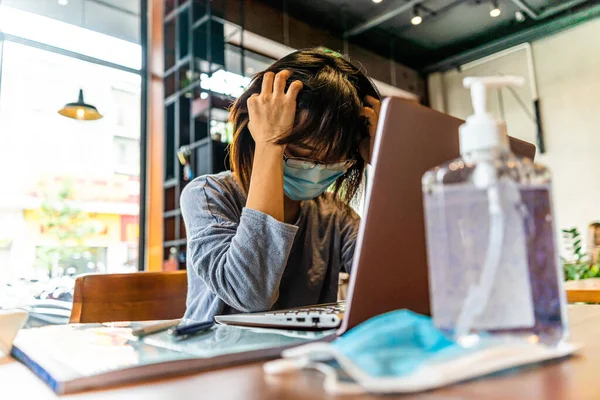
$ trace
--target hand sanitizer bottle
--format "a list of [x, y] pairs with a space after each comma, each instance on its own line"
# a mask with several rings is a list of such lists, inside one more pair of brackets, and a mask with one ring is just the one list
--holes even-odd
[[464, 342], [483, 333], [497, 337], [519, 337], [534, 343], [554, 345], [567, 337], [566, 299], [562, 285], [563, 275], [559, 260], [551, 197], [551, 176], [546, 168], [511, 153], [505, 124], [495, 119], [486, 109], [487, 88], [522, 85], [523, 78], [507, 76], [492, 77], [473, 77], [464, 79], [464, 86], [471, 89], [474, 112], [459, 129], [461, 157], [434, 168], [424, 174], [422, 182], [426, 224], [432, 316], [436, 326]]

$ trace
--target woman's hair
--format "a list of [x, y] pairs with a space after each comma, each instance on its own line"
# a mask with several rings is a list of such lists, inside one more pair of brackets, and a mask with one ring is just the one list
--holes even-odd
[[353, 199], [360, 187], [365, 164], [358, 151], [360, 142], [368, 136], [368, 123], [365, 117], [361, 116], [363, 107], [367, 105], [363, 99], [368, 95], [380, 100], [380, 96], [375, 86], [360, 70], [339, 54], [326, 49], [316, 48], [297, 51], [288, 55], [277, 61], [267, 69], [255, 75], [249, 87], [231, 106], [230, 120], [233, 124], [234, 135], [230, 150], [230, 164], [245, 192], [249, 189], [255, 144], [248, 127], [248, 115], [247, 100], [252, 94], [260, 93], [264, 74], [269, 71], [277, 73], [283, 70], [291, 70], [291, 76], [287, 79], [286, 91], [290, 84], [296, 80], [303, 82], [303, 88], [297, 96], [297, 108], [293, 128], [277, 140], [276, 144], [287, 144], [302, 143], [314, 149], [311, 155], [327, 162], [335, 162], [345, 159], [356, 159], [356, 163], [334, 183], [334, 192], [336, 200], [341, 198], [347, 205]]

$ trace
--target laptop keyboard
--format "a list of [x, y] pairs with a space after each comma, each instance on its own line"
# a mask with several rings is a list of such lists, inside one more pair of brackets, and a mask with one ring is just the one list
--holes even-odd
[[345, 303], [338, 303], [336, 304], [315, 306], [290, 310], [273, 311], [265, 314], [267, 315], [299, 315], [332, 314], [336, 314], [345, 312]]

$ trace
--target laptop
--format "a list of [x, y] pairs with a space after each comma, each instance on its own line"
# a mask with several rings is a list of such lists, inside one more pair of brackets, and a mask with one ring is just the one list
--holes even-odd
[[[297, 329], [338, 329], [338, 335], [376, 315], [404, 308], [426, 315], [430, 315], [428, 275], [421, 180], [423, 174], [432, 167], [459, 156], [458, 128], [464, 121], [423, 106], [409, 100], [390, 97], [383, 101], [376, 136], [373, 155], [373, 170], [368, 181], [364, 216], [361, 221], [352, 268], [347, 301], [259, 313], [225, 315], [214, 317], [218, 323], [235, 325]], [[534, 159], [536, 149], [534, 145], [510, 137], [511, 148], [514, 153]]]

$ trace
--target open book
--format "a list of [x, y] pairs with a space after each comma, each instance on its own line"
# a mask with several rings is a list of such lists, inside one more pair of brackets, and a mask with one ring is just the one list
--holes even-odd
[[149, 323], [108, 323], [104, 324], [83, 324], [52, 326], [21, 330], [14, 342], [12, 355], [27, 366], [50, 386], [58, 394], [68, 393], [134, 381], [202, 370], [277, 357], [283, 349], [332, 336], [333, 331], [290, 331], [217, 325], [207, 331], [181, 342], [164, 332], [139, 339], [132, 335], [132, 330]]

